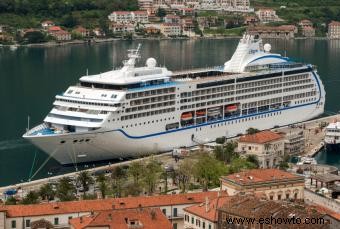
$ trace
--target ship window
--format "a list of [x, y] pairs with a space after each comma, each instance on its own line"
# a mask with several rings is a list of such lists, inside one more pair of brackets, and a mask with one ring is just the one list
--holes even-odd
[[72, 90], [70, 90], [66, 93], [69, 94], [70, 94], [74, 91]]
[[66, 142], [63, 140], [59, 142], [62, 144]]
[[73, 140], [73, 144], [74, 143], [78, 142], [78, 140]]
[[76, 91], [75, 94], [80, 94], [80, 92], [78, 91]]
[[117, 98], [117, 95], [116, 94], [112, 94], [111, 98]]

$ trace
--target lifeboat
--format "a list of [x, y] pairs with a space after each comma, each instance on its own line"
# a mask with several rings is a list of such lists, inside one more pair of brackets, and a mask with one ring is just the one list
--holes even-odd
[[201, 111], [196, 111], [196, 116], [205, 116], [206, 112], [205, 110], [199, 110]]
[[233, 112], [238, 110], [238, 106], [236, 105], [229, 105], [225, 107], [226, 111], [229, 112]]
[[181, 120], [183, 121], [187, 121], [193, 119], [193, 116], [191, 112], [187, 112], [189, 113], [183, 113], [181, 116]]

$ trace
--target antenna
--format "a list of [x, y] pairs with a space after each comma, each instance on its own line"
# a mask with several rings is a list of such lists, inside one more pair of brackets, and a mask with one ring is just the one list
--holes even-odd
[[29, 131], [30, 127], [30, 117], [28, 114], [27, 119], [27, 127], [26, 131]]
[[86, 70], [86, 76], [88, 76], [88, 67]]

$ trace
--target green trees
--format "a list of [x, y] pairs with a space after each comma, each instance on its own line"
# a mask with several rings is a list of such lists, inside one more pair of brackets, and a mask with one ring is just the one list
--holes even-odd
[[38, 193], [34, 191], [30, 191], [22, 200], [20, 203], [25, 205], [32, 204], [37, 204], [39, 201], [39, 195]]
[[246, 133], [252, 135], [250, 134], [255, 134], [261, 131], [257, 130], [259, 129], [253, 128], [248, 128], [246, 131]]
[[195, 163], [194, 168], [194, 172], [195, 176], [199, 179], [202, 186], [203, 191], [207, 191], [210, 185], [218, 185], [220, 176], [225, 175], [227, 170], [226, 169], [225, 165], [220, 161], [216, 159], [212, 156], [206, 153], [202, 153], [199, 157], [197, 162]]
[[145, 166], [145, 169], [143, 175], [143, 181], [146, 186], [147, 190], [148, 193], [150, 194], [154, 193], [156, 184], [158, 181], [160, 177], [162, 170], [161, 164], [153, 158], [151, 158], [147, 163]]
[[156, 16], [158, 17], [162, 17], [161, 18], [165, 16], [166, 16], [166, 10], [162, 8], [158, 8], [157, 13], [156, 11]]
[[126, 170], [121, 166], [116, 166], [112, 171], [111, 177], [112, 181], [112, 189], [115, 197], [121, 197], [122, 193], [122, 184], [123, 180], [126, 176]]
[[84, 196], [89, 189], [89, 186], [94, 183], [94, 181], [92, 177], [90, 175], [88, 171], [83, 171], [81, 172], [80, 172], [77, 178], [77, 184], [78, 182], [81, 186], [82, 188], [82, 192], [84, 193]]
[[230, 163], [234, 158], [238, 157], [238, 155], [235, 151], [236, 146], [237, 148], [237, 143], [235, 142], [228, 142], [228, 143], [222, 146], [218, 146], [214, 149], [214, 153], [216, 158], [217, 159], [226, 163]]
[[46, 42], [47, 40], [45, 36], [42, 32], [38, 31], [34, 31], [30, 32], [28, 32], [24, 35], [24, 39], [28, 42], [26, 43], [39, 43]]
[[178, 185], [182, 193], [186, 192], [187, 189], [190, 181], [193, 176], [194, 170], [194, 165], [190, 159], [187, 158], [180, 162], [180, 163], [178, 167], [177, 174]]
[[255, 165], [257, 169], [258, 167], [259, 169], [260, 164], [257, 156], [255, 155], [247, 155], [246, 160], [251, 163]]
[[10, 197], [9, 196], [5, 202], [5, 205], [16, 205], [17, 203], [17, 199], [15, 197], [11, 196]]
[[55, 193], [51, 184], [47, 183], [40, 187], [39, 192], [38, 192], [40, 196], [43, 200], [47, 200], [49, 201], [54, 199]]
[[251, 169], [255, 169], [257, 166], [251, 162], [247, 161], [247, 159], [243, 158], [237, 158], [233, 160], [230, 165], [227, 166], [227, 170], [229, 174], [233, 173], [237, 173], [242, 171], [243, 170]]
[[72, 183], [71, 179], [68, 177], [64, 177], [60, 179], [57, 186], [56, 196], [61, 200], [59, 201], [71, 201], [76, 199], [75, 195], [76, 189]]

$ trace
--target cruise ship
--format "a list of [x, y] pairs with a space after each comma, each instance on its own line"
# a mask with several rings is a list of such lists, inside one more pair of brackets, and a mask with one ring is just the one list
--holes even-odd
[[96, 75], [84, 75], [77, 85], [69, 87], [64, 93], [56, 96], [52, 109], [41, 124], [28, 131], [23, 136], [62, 164], [67, 164], [142, 156], [146, 154], [164, 152], [179, 147], [188, 147], [213, 141], [218, 137], [224, 136], [228, 138], [244, 133], [249, 128], [265, 129], [292, 124], [315, 118], [324, 112], [325, 91], [315, 66], [296, 62], [289, 58], [271, 52], [271, 44], [264, 44], [260, 38], [245, 34], [240, 40], [236, 50], [231, 59], [221, 66], [209, 68], [183, 71], [171, 71], [164, 67], [158, 66], [154, 58], [147, 59], [145, 66], [136, 67], [137, 62], [140, 57], [140, 48], [129, 50], [127, 59], [121, 68]]
[[335, 121], [331, 123], [326, 127], [325, 132], [325, 139], [324, 139], [326, 146], [327, 149], [334, 150], [339, 149], [340, 143], [340, 122], [335, 120]]

